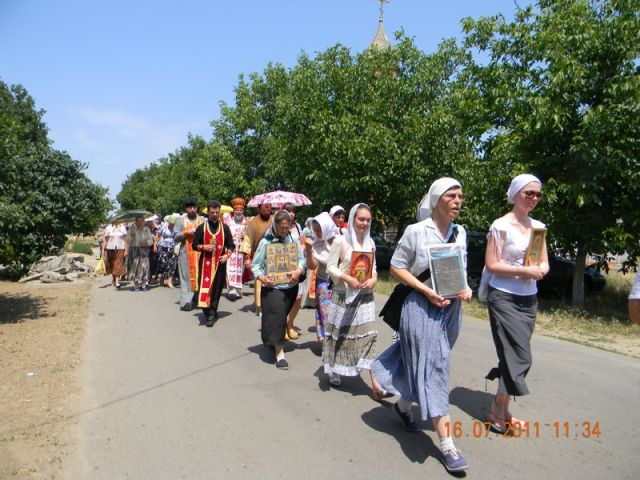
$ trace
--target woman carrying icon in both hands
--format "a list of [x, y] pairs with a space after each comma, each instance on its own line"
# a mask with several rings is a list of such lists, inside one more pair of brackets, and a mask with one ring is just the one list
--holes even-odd
[[[275, 348], [276, 360], [276, 367], [285, 370], [290, 368], [285, 358], [284, 349], [285, 335], [287, 324], [287, 318], [296, 299], [299, 280], [304, 270], [304, 259], [299, 243], [294, 241], [290, 234], [291, 217], [287, 211], [281, 210], [276, 213], [271, 224], [257, 248], [251, 265], [253, 274], [256, 279], [262, 282], [261, 295], [262, 314], [261, 319], [261, 336], [263, 345]], [[272, 243], [292, 243], [296, 244], [297, 260], [297, 268], [288, 274], [289, 278], [288, 283], [276, 285], [270, 277], [266, 275], [266, 246]]]
[[492, 430], [502, 434], [506, 431], [506, 422], [523, 428], [524, 422], [513, 417], [509, 409], [509, 395], [520, 396], [529, 394], [525, 379], [532, 365], [530, 340], [534, 330], [537, 308], [537, 281], [542, 279], [549, 271], [546, 241], [543, 245], [539, 265], [524, 266], [525, 255], [529, 245], [532, 228], [545, 228], [544, 224], [529, 217], [529, 213], [536, 207], [542, 196], [540, 179], [532, 175], [522, 174], [513, 179], [507, 193], [507, 200], [514, 206], [509, 213], [494, 221], [489, 231], [485, 257], [485, 266], [490, 275], [487, 299], [492, 334], [498, 358], [498, 367], [490, 371], [486, 378], [491, 379], [500, 378], [496, 396], [491, 400], [489, 417]]
[[412, 401], [419, 404], [422, 420], [431, 420], [440, 441], [441, 459], [446, 469], [452, 472], [464, 471], [468, 466], [453, 443], [449, 413], [449, 376], [451, 351], [457, 339], [462, 319], [461, 301], [470, 301], [471, 289], [467, 287], [453, 299], [443, 298], [431, 287], [431, 281], [423, 283], [417, 277], [429, 269], [429, 255], [427, 246], [454, 243], [461, 246], [464, 259], [466, 255], [466, 233], [463, 227], [452, 223], [459, 214], [463, 199], [461, 184], [452, 178], [440, 178], [434, 182], [418, 207], [417, 222], [407, 227], [391, 260], [391, 274], [404, 284], [415, 289], [406, 298], [402, 307], [400, 322], [399, 341], [394, 343], [373, 362], [372, 373], [384, 389], [401, 397], [393, 406], [405, 429], [416, 432], [420, 430], [411, 413]]
[[[373, 289], [377, 281], [377, 273], [374, 260], [371, 279], [361, 282], [350, 275], [352, 251], [374, 252], [375, 246], [370, 236], [371, 216], [370, 208], [366, 204], [358, 203], [350, 211], [347, 233], [343, 236], [336, 237], [331, 246], [327, 260], [327, 270], [334, 283], [331, 299], [328, 311], [326, 330], [323, 345], [323, 353], [324, 371], [329, 377], [330, 384], [335, 387], [342, 386], [341, 376], [358, 376], [363, 368], [368, 370], [375, 357], [375, 344], [377, 337], [376, 316]], [[373, 399], [380, 400], [386, 394], [371, 375]]]

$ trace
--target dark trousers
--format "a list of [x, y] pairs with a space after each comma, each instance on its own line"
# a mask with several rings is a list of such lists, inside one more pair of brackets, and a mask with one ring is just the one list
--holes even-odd
[[[216, 273], [212, 286], [211, 293], [211, 297], [210, 308], [202, 308], [203, 312], [207, 317], [211, 316], [215, 317], [217, 316], [219, 301], [224, 287], [226, 276], [226, 263], [220, 263], [217, 268]], [[200, 272], [203, 271], [201, 267]]]

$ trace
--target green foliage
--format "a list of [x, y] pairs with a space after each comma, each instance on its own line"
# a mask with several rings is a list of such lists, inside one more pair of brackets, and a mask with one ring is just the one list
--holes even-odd
[[[312, 57], [302, 53], [293, 69], [270, 63], [262, 72], [239, 77], [234, 105], [221, 104], [221, 117], [212, 123], [215, 133], [210, 141], [190, 136], [188, 145], [147, 168], [134, 172], [126, 181], [118, 198], [123, 208], [139, 208], [166, 213], [180, 209], [183, 198], [195, 195], [200, 202], [216, 197], [223, 202], [236, 195], [248, 196], [275, 189], [302, 191], [312, 199], [314, 213], [338, 202], [347, 208], [360, 200], [371, 204], [377, 221], [400, 227], [413, 220], [417, 203], [435, 178], [451, 175], [462, 182], [467, 197], [460, 219], [469, 229], [484, 230], [509, 208], [504, 195], [512, 176], [526, 171], [536, 174], [545, 182], [545, 200], [534, 214], [548, 224], [554, 250], [576, 258], [580, 270], [588, 253], [628, 254], [631, 265], [640, 253], [640, 209], [636, 204], [640, 194], [640, 12], [638, 0], [540, 0], [536, 6], [518, 10], [512, 23], [501, 16], [462, 20], [466, 36], [463, 47], [445, 40], [433, 54], [424, 54], [401, 31], [393, 48], [355, 54], [338, 44]], [[580, 304], [582, 272], [577, 271], [574, 291]], [[484, 63], [473, 59], [480, 51], [486, 55]]]
[[93, 249], [91, 245], [80, 241], [73, 241], [69, 240], [65, 246], [65, 250], [72, 253], [80, 253], [90, 255], [93, 253]]
[[[530, 7], [518, 12], [514, 21], [508, 24], [501, 15], [476, 21], [465, 19], [466, 45], [491, 54], [487, 65], [474, 67], [475, 87], [480, 94], [479, 116], [487, 126], [481, 146], [485, 157], [491, 165], [501, 165], [498, 176], [501, 180], [524, 171], [535, 173], [545, 182], [545, 201], [536, 213], [548, 224], [555, 249], [576, 257], [581, 269], [587, 253], [629, 254], [629, 263], [634, 263], [639, 253], [640, 210], [637, 206], [640, 190], [640, 18], [638, 0], [589, 1], [585, 0], [540, 0], [536, 9]], [[582, 292], [577, 292], [574, 284], [574, 302], [583, 303]], [[576, 278], [582, 279], [582, 272], [576, 272]]]
[[66, 153], [51, 148], [46, 127], [42, 120], [43, 110], [37, 111], [33, 100], [22, 86], [9, 87], [0, 80], [0, 264], [20, 264], [24, 267], [46, 254], [54, 247], [62, 247], [68, 234], [88, 234], [94, 232], [112, 206], [107, 197], [107, 190], [91, 182], [84, 172], [86, 166], [74, 160]]
[[143, 169], [137, 170], [124, 182], [117, 199], [123, 210], [141, 208], [154, 212], [167, 214], [182, 211], [184, 199], [194, 196], [202, 206], [208, 200], [216, 198], [227, 202], [236, 195], [247, 195], [246, 170], [236, 158], [230, 155], [224, 146], [217, 142], [208, 142], [197, 136], [188, 138], [188, 145]]

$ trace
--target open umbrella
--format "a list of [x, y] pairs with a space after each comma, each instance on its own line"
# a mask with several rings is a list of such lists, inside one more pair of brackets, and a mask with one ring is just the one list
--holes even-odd
[[154, 214], [145, 210], [129, 210], [116, 215], [109, 220], [109, 223], [113, 223], [117, 224], [129, 222], [134, 220], [139, 217], [146, 218], [153, 216]]
[[282, 191], [278, 190], [278, 191], [269, 192], [252, 197], [246, 206], [252, 207], [256, 207], [261, 204], [280, 204], [291, 203], [296, 206], [312, 205], [312, 202], [304, 194], [292, 192]]

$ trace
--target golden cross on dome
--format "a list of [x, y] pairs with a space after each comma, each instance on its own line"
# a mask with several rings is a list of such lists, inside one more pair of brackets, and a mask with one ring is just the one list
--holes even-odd
[[380, 9], [380, 13], [379, 20], [382, 21], [383, 21], [384, 9], [384, 4], [390, 2], [390, 0], [378, 0], [380, 4], [379, 11]]

